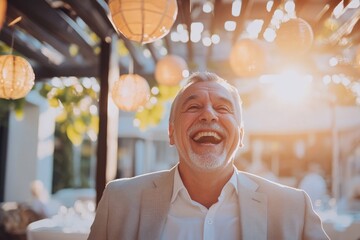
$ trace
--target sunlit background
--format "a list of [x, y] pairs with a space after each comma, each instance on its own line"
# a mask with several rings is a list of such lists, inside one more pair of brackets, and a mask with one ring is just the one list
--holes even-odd
[[[167, 126], [171, 102], [185, 79], [195, 71], [212, 71], [224, 78], [237, 87], [242, 98], [245, 130], [245, 146], [236, 154], [235, 165], [241, 170], [251, 172], [279, 183], [304, 189], [309, 193], [315, 209], [323, 220], [325, 229], [333, 239], [360, 239], [360, 209], [360, 0], [354, 0], [303, 0], [190, 0], [146, 1], [142, 7], [128, 7], [119, 0], [30, 0], [1, 0], [0, 7], [3, 21], [0, 34], [0, 199], [2, 208], [0, 218], [5, 239], [17, 239], [25, 234], [27, 225], [10, 219], [7, 214], [24, 214], [19, 206], [34, 206], [34, 202], [48, 207], [44, 216], [32, 215], [31, 222], [46, 217], [62, 228], [66, 234], [81, 233], [85, 239], [98, 200], [107, 181], [117, 178], [130, 177], [153, 171], [172, 168], [178, 161], [176, 149], [168, 145]], [[139, 22], [142, 13], [151, 24], [143, 25]], [[28, 232], [37, 232], [35, 224]], [[69, 224], [69, 219], [78, 224]]]

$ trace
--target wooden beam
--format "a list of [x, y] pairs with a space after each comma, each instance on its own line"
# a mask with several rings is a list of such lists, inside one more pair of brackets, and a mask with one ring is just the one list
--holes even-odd
[[[0, 124], [0, 202], [4, 202], [5, 198], [5, 186], [6, 170], [7, 154], [8, 136], [9, 128], [8, 128], [10, 112], [6, 111], [1, 113], [2, 114]], [[7, 100], [2, 100], [5, 101]]]
[[101, 43], [100, 66], [99, 72], [100, 78], [100, 86], [99, 109], [99, 119], [100, 117], [99, 125], [99, 130], [97, 144], [97, 155], [96, 178], [96, 204], [100, 201], [103, 191], [106, 185], [106, 178], [107, 156], [107, 133], [108, 111], [108, 96], [109, 86], [108, 82], [109, 74], [110, 63], [111, 49], [111, 44], [103, 40]]
[[155, 64], [156, 64], [161, 57], [160, 55], [159, 57], [159, 54], [153, 43], [149, 43], [145, 45], [150, 52], [153, 60], [154, 60]]
[[133, 42], [128, 39], [121, 34], [119, 37], [120, 38], [124, 41], [124, 44], [125, 46], [128, 50], [131, 57], [134, 62], [134, 69], [138, 74], [144, 70], [145, 68], [145, 58], [141, 52], [140, 51], [139, 47], [136, 47]]
[[245, 22], [248, 17], [252, 7], [252, 1], [249, 2], [249, 0], [243, 0], [241, 9], [240, 16], [236, 18], [236, 30], [234, 31], [232, 41], [234, 45], [237, 42], [238, 38], [238, 37], [243, 31]]
[[13, 49], [17, 52], [29, 59], [33, 60], [40, 64], [49, 68], [53, 68], [57, 65], [51, 63], [48, 58], [41, 53], [41, 49], [38, 47], [34, 46], [30, 43], [32, 38], [30, 35], [28, 39], [27, 39], [21, 36], [20, 35], [18, 31], [12, 28], [5, 26], [0, 32], [0, 39], [10, 47], [11, 47], [13, 43]]
[[[176, 22], [179, 23], [185, 24], [189, 33], [189, 35], [191, 35], [191, 31], [190, 26], [192, 21], [191, 16], [191, 4], [190, 0], [177, 0], [178, 8], [178, 14], [177, 18], [178, 18]], [[187, 44], [187, 56], [188, 62], [193, 62], [194, 56], [192, 55], [194, 55], [191, 41], [189, 41], [185, 44]]]
[[324, 11], [323, 11], [321, 16], [317, 16], [320, 18], [315, 22], [317, 22], [316, 25], [313, 26], [314, 35], [316, 36], [322, 29], [324, 22], [332, 15], [334, 8], [343, 0], [328, 0], [328, 4], [324, 4]]
[[264, 23], [258, 37], [259, 39], [263, 39], [263, 35], [265, 31], [269, 25], [271, 21], [275, 11], [279, 6], [281, 4], [281, 0], [274, 0], [273, 3], [273, 5], [270, 12], [265, 16], [264, 17]]
[[[35, 23], [30, 19], [21, 11], [15, 8], [11, 5], [9, 5], [7, 9], [7, 18], [8, 22], [13, 21], [11, 20], [15, 19], [20, 16], [22, 17], [21, 21], [17, 23], [14, 27], [24, 30], [23, 32], [34, 37], [42, 43], [43, 42], [47, 43], [63, 55], [71, 60], [71, 58], [73, 58], [70, 54], [69, 47], [70, 49], [70, 43], [67, 43], [63, 41], [61, 41], [53, 35], [46, 31], [39, 25]], [[29, 46], [32, 42], [28, 42]]]
[[165, 36], [163, 40], [164, 40], [164, 43], [166, 50], [167, 48], [168, 54], [173, 54], [173, 48], [171, 38], [171, 32]]
[[360, 42], [360, 21], [359, 19], [353, 28], [350, 34], [347, 35], [347, 37], [351, 39], [351, 41], [354, 45], [358, 45]]
[[102, 5], [100, 5], [98, 1], [84, 0], [78, 1], [80, 0], [63, 0], [71, 6], [71, 7], [84, 22], [102, 39], [109, 38], [115, 32], [116, 32], [106, 14], [105, 10]]
[[86, 77], [99, 77], [99, 65], [97, 62], [96, 64], [86, 65], [78, 65], [70, 66], [72, 65], [63, 66], [59, 66], [54, 69], [50, 69], [41, 65], [39, 65], [33, 66], [34, 71], [36, 76], [36, 81], [41, 81], [45, 79], [62, 76]]
[[55, 9], [51, 7], [47, 1], [43, 0], [34, 0], [30, 1], [16, 0], [12, 0], [8, 3], [20, 11], [24, 13], [26, 17], [32, 20], [33, 22], [47, 31], [55, 37], [62, 41], [75, 44], [79, 47], [79, 54], [83, 55], [85, 59], [92, 59], [96, 57], [93, 48], [89, 44], [90, 39], [83, 29], [74, 21], [60, 9]]
[[[221, 0], [215, 0], [214, 6], [214, 14], [210, 20], [210, 24], [209, 31], [211, 37], [215, 32], [216, 28], [216, 26], [218, 19], [217, 17], [218, 13], [217, 11], [215, 13], [215, 10], [220, 10], [218, 11], [221, 12], [223, 4]], [[206, 58], [207, 62], [211, 61], [211, 58], [213, 50], [213, 44], [211, 44], [208, 48], [208, 50], [206, 54]]]

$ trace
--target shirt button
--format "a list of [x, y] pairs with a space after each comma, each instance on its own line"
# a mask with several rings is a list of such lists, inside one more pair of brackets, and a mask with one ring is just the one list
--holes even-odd
[[212, 218], [211, 220], [210, 218], [207, 222], [208, 224], [212, 224], [213, 222]]

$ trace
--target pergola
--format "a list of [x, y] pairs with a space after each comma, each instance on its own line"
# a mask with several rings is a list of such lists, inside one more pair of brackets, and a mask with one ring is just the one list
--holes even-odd
[[[155, 43], [140, 45], [127, 39], [117, 32], [109, 18], [109, 10], [106, 0], [8, 0], [6, 20], [0, 34], [0, 40], [28, 59], [33, 67], [36, 77], [36, 81], [45, 81], [53, 77], [73, 76], [78, 77], [95, 77], [99, 79], [101, 85], [99, 104], [100, 123], [98, 140], [96, 190], [99, 198], [105, 185], [105, 178], [107, 147], [107, 99], [109, 88], [108, 83], [111, 54], [116, 54], [113, 49], [115, 39], [121, 39], [129, 53], [134, 64], [134, 72], [145, 77], [150, 81], [154, 81], [154, 67], [156, 63], [162, 56], [160, 49]], [[194, 66], [193, 70], [211, 69], [232, 80], [237, 78], [228, 63], [229, 47], [236, 42], [246, 29], [247, 23], [252, 20], [261, 19], [263, 23], [259, 36], [260, 40], [266, 28], [270, 23], [275, 11], [285, 2], [281, 0], [274, 0], [271, 10], [267, 10], [268, 0], [243, 0], [240, 15], [235, 17], [231, 15], [232, 0], [216, 0], [210, 1], [214, 7], [213, 14], [205, 14], [201, 9], [206, 0], [177, 0], [179, 11], [173, 28], [175, 32], [177, 24], [184, 24], [190, 32], [192, 22], [202, 21], [209, 35], [216, 33], [222, 37], [220, 44], [207, 47], [202, 44], [189, 41], [185, 42], [176, 42], [171, 39], [171, 33], [164, 37], [162, 47], [166, 48], [168, 54], [177, 54]], [[355, 47], [359, 45], [360, 39], [360, 8], [347, 10], [337, 21], [338, 27], [330, 34], [329, 41], [322, 42], [313, 47], [312, 53], [319, 59], [332, 55], [337, 56], [342, 54], [349, 48], [351, 53]], [[315, 38], [319, 37], [327, 31], [326, 22], [332, 15], [334, 9], [341, 3], [346, 7], [352, 1], [330, 0], [325, 1], [303, 0], [295, 0], [297, 16], [306, 20], [313, 29]], [[352, 64], [340, 64], [330, 71], [341, 71], [353, 76], [357, 74]], [[129, 59], [118, 58], [118, 67], [121, 73], [128, 73]], [[225, 32], [223, 28], [225, 22], [230, 20], [236, 22], [237, 26], [233, 32]], [[13, 26], [6, 25], [21, 15], [22, 20]], [[144, 48], [151, 54], [150, 58], [145, 57], [143, 53]], [[6, 134], [2, 134], [1, 143], [6, 142]], [[69, 49], [76, 47], [76, 55], [72, 54]], [[347, 44], [343, 43], [344, 38], [348, 40]]]

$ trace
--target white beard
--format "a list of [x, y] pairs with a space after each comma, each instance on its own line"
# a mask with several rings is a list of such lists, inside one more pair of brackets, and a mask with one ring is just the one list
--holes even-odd
[[203, 154], [199, 154], [195, 153], [191, 150], [189, 153], [190, 160], [193, 165], [197, 168], [203, 170], [213, 170], [225, 164], [226, 158], [226, 154], [224, 150], [220, 155], [210, 152]]

